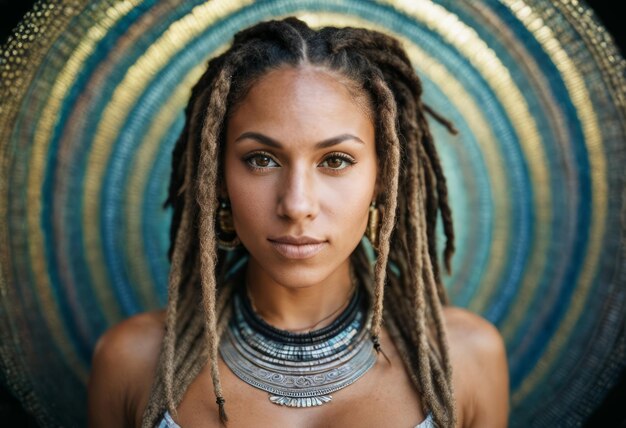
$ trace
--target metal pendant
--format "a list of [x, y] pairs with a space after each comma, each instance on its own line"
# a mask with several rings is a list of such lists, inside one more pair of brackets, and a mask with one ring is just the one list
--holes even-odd
[[331, 401], [333, 396], [327, 395], [318, 396], [310, 397], [303, 397], [295, 398], [291, 397], [270, 395], [269, 400], [273, 403], [279, 405], [290, 407], [311, 407], [320, 406]]

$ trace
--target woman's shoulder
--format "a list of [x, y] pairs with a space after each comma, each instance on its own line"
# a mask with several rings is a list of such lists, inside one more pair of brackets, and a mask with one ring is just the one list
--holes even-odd
[[88, 384], [89, 420], [89, 427], [110, 426], [126, 426], [135, 425], [139, 411], [145, 407], [157, 366], [164, 334], [165, 310], [155, 310], [134, 315], [109, 328], [97, 341], [92, 358], [92, 366]]
[[453, 371], [454, 386], [459, 406], [463, 416], [463, 426], [484, 426], [503, 427], [507, 425], [508, 411], [509, 381], [505, 344], [497, 328], [487, 320], [480, 316], [467, 310], [456, 307], [444, 307], [444, 317], [448, 334], [448, 340]]
[[502, 338], [498, 330], [494, 325], [484, 318], [468, 310], [462, 308], [451, 306], [445, 306], [443, 311], [451, 347], [462, 347], [464, 352], [478, 353], [483, 357], [487, 356], [496, 357], [505, 355], [500, 355], [504, 350], [504, 346]]
[[98, 369], [100, 363], [107, 367], [110, 362], [117, 369], [125, 366], [127, 370], [144, 367], [152, 363], [156, 364], [164, 335], [165, 331], [165, 310], [156, 310], [137, 314], [126, 319], [109, 328], [98, 340], [95, 347], [92, 362], [93, 369]]
[[130, 349], [140, 344], [143, 346], [160, 344], [164, 335], [165, 317], [165, 309], [160, 309], [137, 314], [125, 319], [114, 325], [104, 332], [96, 344], [94, 352], [96, 354], [112, 348], [118, 351], [124, 352], [134, 349]]

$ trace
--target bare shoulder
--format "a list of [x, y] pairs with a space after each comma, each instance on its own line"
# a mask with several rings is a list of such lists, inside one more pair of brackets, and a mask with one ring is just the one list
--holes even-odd
[[90, 427], [111, 426], [134, 426], [136, 419], [137, 411], [144, 406], [154, 378], [164, 334], [164, 309], [135, 315], [111, 327], [101, 336], [96, 344], [92, 359], [92, 366], [88, 384], [88, 418]]
[[163, 309], [138, 314], [128, 318], [111, 327], [99, 338], [94, 351], [94, 362], [98, 357], [105, 356], [126, 357], [130, 358], [129, 364], [137, 361], [134, 360], [140, 359], [146, 363], [145, 359], [149, 359], [154, 357], [151, 352], [147, 351], [160, 347], [164, 334], [164, 327], [165, 313]]
[[502, 338], [496, 327], [484, 318], [468, 310], [457, 307], [448, 306], [444, 308], [444, 316], [449, 337], [450, 347], [455, 348], [460, 347], [465, 352], [478, 353], [477, 357], [499, 357], [504, 350], [504, 346]]
[[508, 367], [504, 342], [497, 328], [484, 318], [465, 309], [454, 307], [445, 307], [444, 314], [447, 330], [457, 403], [462, 416], [463, 426], [498, 427], [506, 427], [508, 419], [509, 395], [509, 386]]

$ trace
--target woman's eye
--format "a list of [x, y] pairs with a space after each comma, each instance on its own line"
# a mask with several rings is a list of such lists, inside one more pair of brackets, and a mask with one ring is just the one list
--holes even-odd
[[245, 159], [248, 164], [252, 167], [257, 168], [269, 168], [273, 167], [278, 166], [274, 160], [270, 156], [263, 154], [253, 154]]
[[354, 164], [355, 162], [354, 160], [346, 156], [333, 155], [326, 158], [321, 164], [321, 165], [334, 170], [339, 170], [344, 169]]

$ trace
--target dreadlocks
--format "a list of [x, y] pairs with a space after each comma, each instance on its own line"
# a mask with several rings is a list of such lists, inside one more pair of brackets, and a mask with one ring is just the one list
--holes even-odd
[[[280, 21], [263, 22], [236, 34], [231, 48], [209, 62], [208, 68], [193, 89], [185, 114], [186, 122], [173, 152], [172, 173], [166, 205], [174, 210], [170, 233], [171, 244], [168, 254], [171, 264], [166, 315], [166, 331], [157, 373], [143, 419], [143, 427], [152, 427], [166, 409], [174, 416], [185, 390], [208, 361], [221, 421], [227, 420], [218, 366], [218, 345], [229, 316], [231, 289], [225, 275], [246, 253], [244, 248], [228, 255], [217, 249], [215, 223], [222, 172], [221, 166], [225, 142], [225, 125], [230, 114], [256, 81], [267, 72], [278, 67], [311, 65], [325, 69], [348, 81], [351, 88], [369, 98], [376, 131], [376, 143], [381, 175], [381, 188], [385, 189], [380, 207], [383, 214], [373, 274], [366, 252], [360, 245], [351, 256], [351, 262], [359, 275], [373, 276], [373, 313], [371, 333], [376, 350], [381, 351], [378, 340], [384, 315], [386, 325], [422, 398], [423, 410], [431, 413], [437, 425], [447, 427], [455, 425], [455, 407], [452, 388], [451, 370], [442, 310], [447, 299], [440, 277], [435, 238], [436, 217], [441, 213], [446, 239], [443, 262], [449, 274], [454, 237], [445, 179], [425, 115], [429, 114], [455, 132], [449, 123], [421, 102], [422, 86], [398, 40], [381, 33], [364, 29], [327, 27], [315, 32], [299, 19], [291, 17]], [[201, 295], [200, 305], [194, 296]], [[382, 307], [385, 292], [387, 305]]]

